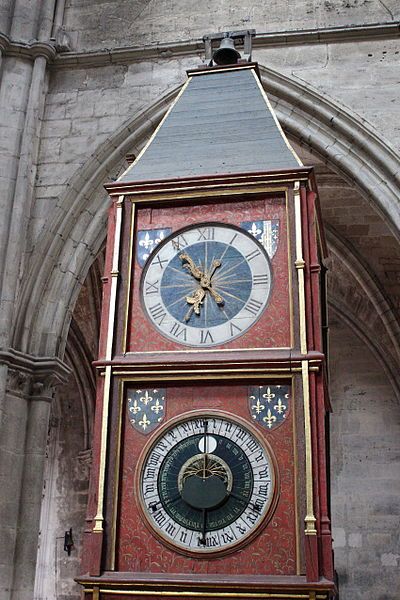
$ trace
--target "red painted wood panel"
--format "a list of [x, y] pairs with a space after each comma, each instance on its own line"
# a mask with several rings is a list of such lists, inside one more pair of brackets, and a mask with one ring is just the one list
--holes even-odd
[[[265, 437], [271, 446], [277, 459], [280, 478], [279, 498], [273, 517], [259, 535], [240, 550], [223, 557], [194, 559], [173, 551], [163, 545], [147, 527], [140, 517], [134, 482], [138, 456], [148, 440], [146, 436], [134, 430], [126, 418], [123, 429], [124, 447], [122, 457], [119, 526], [119, 536], [117, 552], [117, 570], [124, 571], [159, 573], [167, 572], [216, 573], [222, 574], [235, 573], [286, 575], [294, 575], [296, 571], [295, 512], [294, 481], [295, 475], [292, 419], [291, 414], [287, 421], [274, 431], [268, 432], [262, 427], [256, 426], [258, 433]], [[252, 425], [247, 404], [247, 385], [224, 385], [223, 386], [173, 387], [167, 388], [167, 411], [166, 420], [194, 409], [211, 409], [225, 411], [245, 419]]]
[[[268, 305], [260, 319], [247, 333], [229, 343], [214, 347], [236, 349], [274, 347], [290, 347], [290, 304], [287, 220], [285, 196], [267, 196], [261, 200], [252, 200], [237, 202], [205, 203], [195, 207], [191, 206], [148, 208], [138, 208], [135, 221], [137, 230], [156, 229], [171, 227], [173, 232], [188, 225], [213, 221], [239, 226], [243, 221], [280, 219], [280, 236], [277, 251], [272, 260], [273, 278], [273, 287]], [[168, 340], [158, 333], [145, 316], [141, 307], [139, 289], [142, 270], [135, 259], [133, 266], [129, 320], [130, 326], [128, 331], [127, 350], [131, 352], [180, 350], [188, 348]]]

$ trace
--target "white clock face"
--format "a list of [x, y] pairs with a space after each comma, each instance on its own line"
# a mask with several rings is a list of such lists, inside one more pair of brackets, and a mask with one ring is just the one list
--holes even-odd
[[254, 534], [269, 513], [274, 496], [275, 476], [271, 455], [263, 443], [244, 425], [233, 419], [205, 414], [185, 419], [164, 431], [148, 451], [142, 465], [139, 483], [139, 494], [143, 511], [151, 527], [170, 545], [187, 552], [202, 555], [231, 550]]
[[261, 244], [245, 231], [236, 227], [217, 223], [205, 223], [185, 228], [173, 234], [157, 247], [145, 266], [141, 283], [141, 296], [145, 313], [159, 332], [178, 343], [198, 347], [209, 347], [229, 342], [246, 332], [259, 318], [267, 305], [271, 290], [272, 276], [269, 258]]

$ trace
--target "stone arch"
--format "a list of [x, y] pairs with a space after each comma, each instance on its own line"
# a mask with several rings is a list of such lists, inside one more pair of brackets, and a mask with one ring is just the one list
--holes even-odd
[[[392, 387], [398, 401], [400, 402], [400, 390], [398, 376], [400, 357], [400, 348], [399, 343], [400, 335], [398, 322], [395, 320], [391, 305], [380, 285], [371, 275], [368, 269], [354, 248], [340, 237], [332, 228], [327, 227], [327, 239], [334, 268], [330, 269], [331, 287], [336, 293], [328, 293], [330, 311], [338, 320], [343, 321], [370, 350], [382, 367]], [[339, 265], [345, 270], [350, 286], [345, 298], [340, 298], [341, 276]]]
[[[37, 247], [34, 263], [20, 297], [13, 343], [15, 348], [34, 354], [63, 356], [73, 306], [84, 279], [104, 240], [106, 219], [108, 207], [102, 187], [104, 181], [111, 178], [128, 153], [138, 151], [149, 137], [180, 90], [174, 89], [148, 108], [132, 117], [90, 157], [85, 165], [72, 179]], [[277, 115], [287, 134], [316, 153], [337, 172], [355, 185], [380, 213], [395, 235], [399, 238], [400, 207], [397, 199], [400, 195], [399, 162], [394, 153], [366, 124], [355, 116], [343, 111], [333, 101], [273, 70], [262, 67], [261, 72], [263, 84], [275, 100]], [[397, 324], [395, 316], [386, 314], [389, 321]], [[385, 298], [390, 311], [390, 302]]]

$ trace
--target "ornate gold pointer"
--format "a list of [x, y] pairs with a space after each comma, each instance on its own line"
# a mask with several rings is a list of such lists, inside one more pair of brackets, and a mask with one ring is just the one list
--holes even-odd
[[193, 277], [199, 280], [201, 287], [197, 288], [191, 296], [186, 296], [186, 301], [192, 305], [183, 319], [188, 322], [193, 312], [199, 315], [200, 313], [200, 307], [203, 303], [205, 295], [205, 290], [208, 290], [217, 304], [224, 304], [224, 300], [221, 295], [212, 288], [211, 279], [216, 269], [222, 265], [221, 260], [213, 259], [209, 273], [204, 273], [200, 268], [196, 266], [192, 258], [187, 253], [183, 253], [178, 256], [183, 261], [183, 268], [187, 269]]
[[189, 321], [189, 320], [193, 312], [199, 315], [200, 313], [200, 306], [202, 305], [205, 295], [205, 291], [200, 287], [195, 290], [192, 296], [186, 296], [186, 301], [192, 305], [187, 312], [184, 318], [185, 322]]

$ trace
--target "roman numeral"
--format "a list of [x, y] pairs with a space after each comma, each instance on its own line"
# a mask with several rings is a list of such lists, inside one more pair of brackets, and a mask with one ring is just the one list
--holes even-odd
[[157, 466], [160, 461], [161, 461], [162, 457], [163, 456], [159, 453], [155, 451], [154, 450], [150, 456], [148, 464], [152, 466]]
[[242, 331], [239, 327], [232, 322], [229, 323], [230, 329], [230, 335], [232, 338], [235, 334], [236, 335]]
[[185, 247], [188, 243], [185, 238], [184, 235], [180, 235], [171, 242], [174, 249], [178, 251]]
[[230, 240], [229, 244], [232, 245], [235, 240], [238, 236], [238, 233], [235, 233], [235, 234], [231, 240]]
[[238, 440], [242, 441], [246, 438], [247, 434], [245, 431], [238, 427], [235, 432], [235, 436]]
[[220, 534], [222, 538], [223, 543], [229, 543], [233, 541], [235, 539], [233, 535], [230, 534], [225, 532], [221, 532], [221, 534]]
[[258, 447], [258, 445], [256, 441], [252, 439], [251, 439], [247, 442], [246, 446], [249, 450], [250, 452], [254, 452]]
[[178, 338], [182, 337], [182, 338], [185, 342], [187, 339], [187, 328], [183, 326], [182, 326], [177, 322], [175, 322], [172, 327], [171, 326], [170, 332], [174, 337]]
[[151, 307], [149, 307], [149, 311], [154, 321], [159, 325], [161, 325], [167, 315], [167, 314], [163, 307], [160, 303], [157, 303], [157, 304]]
[[214, 342], [213, 338], [209, 330], [201, 330], [200, 333], [200, 342], [201, 344], [212, 343]]
[[264, 285], [268, 284], [269, 280], [269, 278], [268, 274], [256, 274], [258, 275], [253, 275], [253, 285]]
[[158, 283], [159, 285], [159, 280], [158, 280], [153, 283], [152, 283], [148, 281], [145, 282], [145, 295], [152, 295], [156, 294], [156, 296], [159, 292], [159, 290]]
[[169, 522], [165, 528], [165, 532], [171, 536], [172, 537], [176, 530], [176, 526], [172, 524], [174, 523]]
[[255, 317], [260, 310], [262, 306], [262, 303], [257, 300], [250, 298], [250, 299], [244, 309], [250, 313]]
[[145, 480], [152, 479], [155, 477], [155, 468], [151, 467], [147, 467], [146, 469], [144, 478]]
[[187, 536], [187, 532], [181, 531], [180, 534], [180, 542], [185, 543], [186, 543]]
[[156, 255], [156, 256], [151, 266], [159, 266], [162, 271], [164, 269], [163, 265], [164, 263], [168, 263], [168, 259], [161, 259], [159, 255]]
[[[255, 462], [257, 462], [257, 463], [262, 461], [263, 459], [263, 455], [261, 451], [256, 457], [254, 457]], [[261, 479], [261, 474], [260, 477]]]
[[258, 249], [256, 249], [244, 257], [250, 262], [253, 258], [254, 258], [261, 254], [260, 250]]
[[258, 490], [258, 495], [264, 498], [267, 498], [268, 494], [268, 484], [260, 484]]
[[253, 525], [256, 523], [258, 516], [258, 514], [250, 513], [248, 513], [244, 515], [246, 520], [252, 525]]
[[144, 496], [151, 495], [155, 492], [155, 485], [154, 483], [150, 483], [145, 485], [145, 489]]
[[246, 532], [248, 530], [241, 525], [242, 524], [236, 523], [235, 526], [237, 530], [238, 530], [240, 534], [244, 535]]
[[155, 522], [161, 527], [165, 522], [167, 519], [165, 515], [165, 514], [160, 511], [154, 517]]
[[209, 241], [214, 240], [215, 233], [215, 229], [211, 227], [207, 227], [209, 228], [200, 229], [198, 230], [199, 234], [197, 241], [204, 240], [205, 240]]
[[260, 470], [258, 476], [259, 479], [268, 479], [269, 477], [269, 471], [268, 467], [264, 467], [266, 468]]

